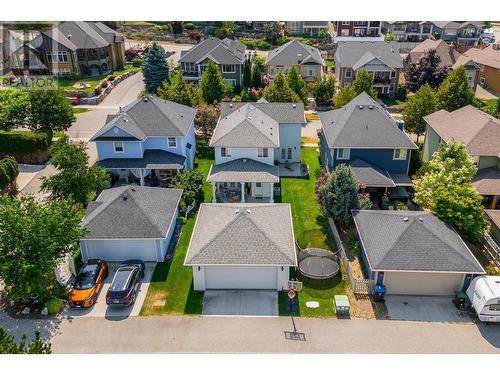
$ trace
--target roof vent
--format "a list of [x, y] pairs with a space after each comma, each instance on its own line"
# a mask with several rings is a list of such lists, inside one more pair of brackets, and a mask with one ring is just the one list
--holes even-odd
[[67, 36], [67, 39], [70, 40], [71, 40], [72, 36], [72, 35], [70, 32]]
[[420, 222], [424, 222], [424, 219], [421, 217], [420, 217], [418, 219]]
[[148, 102], [148, 97], [146, 96], [144, 96], [143, 99], [144, 102]]
[[123, 202], [124, 201], [127, 201], [128, 197], [125, 193], [122, 197]]
[[249, 214], [251, 214], [251, 210], [250, 209], [246, 209], [246, 212]]
[[237, 209], [235, 210], [235, 214], [237, 214], [241, 211], [238, 209]]
[[123, 112], [122, 111], [122, 107], [120, 105], [119, 107], [119, 113]]
[[136, 192], [136, 189], [133, 188], [129, 189], [133, 192]]
[[248, 160], [246, 159], [244, 159], [241, 161], [245, 162]]
[[404, 222], [408, 222], [409, 220], [409, 218], [408, 217], [404, 217], [403, 220]]
[[369, 105], [368, 107], [369, 109], [373, 109], [374, 108], [373, 105]]
[[229, 106], [231, 109], [233, 107], [233, 103], [230, 103]]
[[364, 107], [363, 105], [362, 105], [360, 105], [358, 106], [361, 111]]
[[293, 103], [292, 107], [295, 108], [296, 108], [296, 103]]

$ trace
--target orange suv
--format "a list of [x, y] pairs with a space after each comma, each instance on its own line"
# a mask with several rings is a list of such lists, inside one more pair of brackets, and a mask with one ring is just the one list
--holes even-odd
[[80, 271], [77, 276], [69, 295], [69, 306], [75, 308], [89, 308], [96, 302], [99, 292], [102, 288], [103, 283], [108, 274], [108, 267], [105, 261], [98, 259], [89, 259]]

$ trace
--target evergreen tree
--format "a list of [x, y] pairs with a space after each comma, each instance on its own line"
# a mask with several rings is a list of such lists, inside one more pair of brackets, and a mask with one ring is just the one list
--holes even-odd
[[163, 99], [172, 101], [181, 104], [186, 105], [191, 107], [195, 107], [199, 104], [200, 98], [199, 88], [192, 83], [188, 83], [180, 73], [172, 76], [171, 82], [170, 84], [166, 81], [163, 82], [162, 86], [158, 88], [157, 93], [158, 96]]
[[262, 85], [262, 75], [260, 66], [257, 64], [253, 64], [252, 67], [251, 82], [251, 86], [256, 88], [260, 88]]
[[289, 71], [286, 76], [286, 80], [289, 87], [295, 92], [302, 102], [306, 105], [308, 104], [308, 94], [306, 86], [306, 83], [300, 74], [299, 74], [295, 65], [293, 65]]
[[474, 94], [468, 82], [466, 71], [464, 66], [461, 66], [454, 70], [453, 70], [443, 82], [439, 88], [436, 95], [438, 108], [440, 109], [444, 109], [450, 112], [458, 109], [473, 103], [474, 98]]
[[155, 93], [158, 88], [160, 87], [163, 81], [169, 81], [169, 67], [166, 59], [165, 52], [162, 46], [156, 43], [153, 43], [146, 56], [143, 63], [142, 68], [146, 90], [151, 93]]
[[434, 48], [424, 54], [417, 62], [406, 64], [404, 71], [406, 85], [410, 91], [415, 92], [426, 83], [428, 83], [432, 89], [437, 89], [447, 76], [451, 68], [448, 66], [441, 66], [441, 59]]
[[362, 68], [357, 71], [355, 78], [352, 84], [352, 88], [354, 91], [356, 96], [360, 94], [364, 91], [365, 92], [374, 99], [378, 98], [377, 97], [377, 93], [373, 89], [373, 78], [371, 73], [366, 70], [367, 69]]
[[355, 91], [353, 90], [352, 86], [345, 85], [335, 96], [334, 99], [334, 108], [337, 109], [342, 107], [351, 101], [356, 95]]
[[201, 96], [205, 103], [209, 104], [213, 104], [221, 101], [224, 97], [226, 95], [227, 87], [220, 70], [216, 64], [210, 61], [207, 67], [203, 72], [200, 81], [200, 86]]
[[248, 59], [246, 60], [245, 60], [243, 68], [243, 83], [244, 87], [251, 87], [252, 83], [252, 65], [250, 60]]
[[414, 95], [409, 98], [406, 109], [403, 113], [403, 118], [405, 122], [405, 127], [408, 131], [417, 135], [417, 141], [418, 143], [419, 136], [425, 133], [426, 121], [422, 118], [436, 111], [437, 107], [435, 94], [429, 84], [425, 83]]
[[301, 102], [300, 98], [288, 85], [287, 81], [285, 77], [280, 70], [275, 76], [268, 86], [264, 89], [263, 93], [263, 97], [269, 102]]
[[335, 91], [335, 85], [336, 81], [334, 75], [328, 75], [330, 76], [323, 77], [317, 82], [310, 84], [310, 88], [314, 96], [315, 100], [318, 105], [323, 105], [328, 104], [332, 101]]

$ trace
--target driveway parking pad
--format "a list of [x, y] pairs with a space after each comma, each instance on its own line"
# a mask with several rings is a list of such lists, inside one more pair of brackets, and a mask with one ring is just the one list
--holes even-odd
[[237, 290], [210, 290], [204, 292], [203, 307], [203, 315], [235, 315], [258, 316], [278, 316], [278, 293], [275, 291]]

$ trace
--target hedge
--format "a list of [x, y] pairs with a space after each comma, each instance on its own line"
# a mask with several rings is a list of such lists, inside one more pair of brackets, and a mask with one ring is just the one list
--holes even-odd
[[42, 132], [38, 133], [27, 131], [16, 131], [6, 132], [0, 131], [0, 157], [13, 156], [18, 162], [25, 163], [42, 163], [48, 160], [48, 149], [51, 143], [47, 134]]
[[13, 156], [9, 156], [3, 159], [0, 159], [0, 191], [2, 191], [10, 185], [11, 183], [15, 182], [17, 177], [19, 173], [19, 167], [16, 161]]

